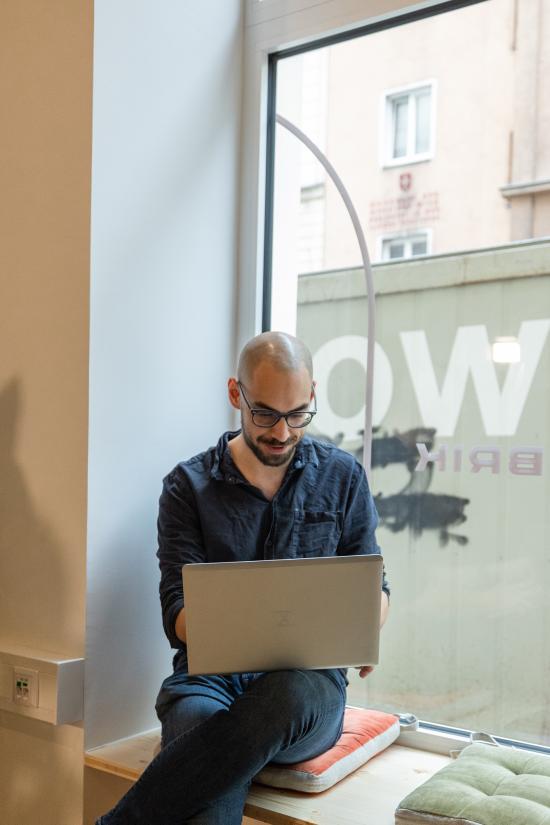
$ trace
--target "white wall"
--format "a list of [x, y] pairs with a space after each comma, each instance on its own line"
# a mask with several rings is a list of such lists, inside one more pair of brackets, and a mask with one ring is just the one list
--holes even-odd
[[161, 628], [156, 551], [156, 515], [162, 477], [180, 460], [208, 447], [231, 422], [224, 386], [234, 362], [237, 211], [239, 163], [242, 20], [240, 0], [210, 0], [201, 3], [143, 0], [95, 0], [90, 378], [86, 742], [87, 748], [156, 726], [154, 703], [161, 681], [171, 670], [171, 653]]

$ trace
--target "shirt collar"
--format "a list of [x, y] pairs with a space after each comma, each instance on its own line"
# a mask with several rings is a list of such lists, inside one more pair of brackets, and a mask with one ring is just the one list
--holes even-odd
[[[228, 448], [228, 442], [240, 433], [240, 430], [224, 432], [214, 449], [214, 456], [210, 474], [211, 478], [218, 480], [224, 480], [229, 476], [234, 476], [237, 469], [232, 460], [230, 452]], [[313, 439], [309, 436], [305, 436], [298, 444], [293, 458], [291, 464], [290, 469], [295, 470], [301, 469], [307, 464], [312, 464], [316, 469], [319, 463]]]
[[240, 430], [224, 432], [218, 441], [214, 450], [213, 462], [210, 474], [211, 478], [218, 480], [224, 480], [228, 472], [228, 464], [231, 459], [231, 455], [227, 447], [229, 441], [240, 433]]
[[308, 436], [304, 436], [297, 446], [293, 460], [291, 465], [293, 469], [299, 469], [303, 467], [307, 464], [312, 464], [316, 469], [319, 464], [314, 440]]

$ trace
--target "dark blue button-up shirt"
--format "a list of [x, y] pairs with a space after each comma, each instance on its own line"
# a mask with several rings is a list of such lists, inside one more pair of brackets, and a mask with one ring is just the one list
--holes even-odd
[[[163, 482], [158, 521], [159, 547], [157, 555], [161, 572], [160, 592], [164, 629], [172, 647], [185, 650], [185, 645], [175, 634], [175, 620], [184, 603], [181, 569], [186, 563], [240, 561], [267, 559], [380, 553], [374, 534], [378, 519], [364, 470], [354, 457], [334, 446], [305, 436], [298, 444], [281, 486], [273, 499], [269, 500], [243, 477], [234, 463], [227, 444], [238, 432], [223, 434], [216, 446], [176, 466]], [[384, 575], [383, 590], [390, 592]]]

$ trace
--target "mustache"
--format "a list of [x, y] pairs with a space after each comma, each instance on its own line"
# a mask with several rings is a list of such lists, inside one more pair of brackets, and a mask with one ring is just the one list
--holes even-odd
[[283, 442], [276, 439], [272, 439], [265, 437], [259, 437], [258, 442], [271, 446], [281, 446], [279, 447], [289, 446], [295, 443], [296, 438], [290, 438]]

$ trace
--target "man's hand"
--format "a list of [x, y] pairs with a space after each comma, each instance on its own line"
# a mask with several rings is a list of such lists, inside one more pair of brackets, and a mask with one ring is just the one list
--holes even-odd
[[[389, 608], [389, 599], [387, 593], [383, 591], [381, 597], [381, 604], [380, 627], [382, 627], [386, 620]], [[360, 678], [365, 678], [374, 670], [374, 666], [365, 666], [358, 668]]]
[[175, 626], [175, 631], [177, 636], [182, 642], [187, 643], [186, 624], [185, 608], [182, 608], [179, 613], [176, 619]]

